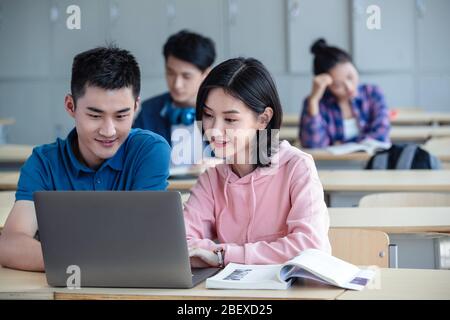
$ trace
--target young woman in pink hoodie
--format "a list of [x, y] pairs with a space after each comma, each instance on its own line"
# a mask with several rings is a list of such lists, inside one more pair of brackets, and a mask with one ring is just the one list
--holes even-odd
[[272, 264], [283, 263], [309, 247], [331, 252], [328, 236], [329, 218], [322, 186], [314, 163], [311, 156], [290, 145], [287, 141], [277, 142], [278, 135], [271, 139], [281, 126], [282, 110], [275, 84], [266, 68], [256, 59], [235, 58], [226, 61], [215, 67], [203, 81], [197, 96], [196, 117], [202, 124], [202, 129], [216, 156], [224, 159], [225, 163], [209, 169], [201, 175], [192, 190], [184, 211], [188, 244], [192, 267], [223, 266], [230, 262], [250, 264]]

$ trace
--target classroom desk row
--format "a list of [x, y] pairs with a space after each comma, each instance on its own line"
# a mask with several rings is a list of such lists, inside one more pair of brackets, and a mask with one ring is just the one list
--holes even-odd
[[[330, 217], [330, 227], [335, 228], [352, 228], [377, 230], [389, 233], [450, 233], [450, 207], [416, 207], [412, 208], [408, 207], [376, 208], [366, 208], [352, 207], [350, 208], [329, 208], [328, 210]], [[0, 231], [5, 223], [14, 202], [14, 193], [11, 192], [10, 200], [6, 203], [0, 203]]]
[[[397, 191], [446, 192], [450, 192], [450, 170], [354, 170], [318, 170], [319, 176], [322, 183], [325, 193], [338, 192], [346, 191], [347, 192], [370, 192]], [[196, 179], [174, 179], [169, 181], [169, 190], [189, 191], [196, 181]]]
[[[414, 142], [421, 143], [433, 137], [450, 137], [450, 126], [441, 126], [437, 127], [429, 126], [395, 126], [391, 128], [390, 137], [393, 142]], [[292, 143], [296, 143], [298, 140], [298, 136], [299, 132], [297, 127], [289, 127], [283, 126], [280, 130], [280, 140], [286, 140]]]
[[34, 146], [28, 145], [22, 145], [6, 144], [0, 145], [0, 164], [19, 163], [24, 163], [25, 161], [31, 154]]
[[15, 122], [15, 120], [11, 118], [0, 118], [0, 126], [9, 125], [13, 125]]
[[450, 300], [450, 270], [385, 269], [385, 268], [377, 269], [376, 275], [363, 291], [351, 291], [308, 281], [296, 282], [290, 289], [284, 290], [209, 290], [205, 288], [204, 282], [191, 289], [151, 289], [105, 288], [84, 288], [73, 290], [65, 288], [54, 288], [47, 285], [44, 273], [28, 272], [0, 268], [0, 299], [43, 299], [47, 300], [56, 299], [66, 300], [73, 299], [118, 299], [156, 300], [167, 299], [174, 300], [199, 299], [203, 300], [212, 299], [216, 300], [239, 299], [251, 300], [256, 299], [307, 300], [315, 299], [322, 300], [353, 300], [362, 299], [366, 300], [389, 299], [399, 300], [404, 299], [431, 299]]
[[[344, 191], [355, 192], [359, 192], [363, 191], [368, 192], [399, 191], [446, 192], [450, 192], [450, 170], [357, 170], [319, 170], [319, 177], [326, 193]], [[0, 172], [0, 190], [16, 190], [19, 175], [19, 171], [8, 171], [4, 172]], [[196, 179], [169, 179], [169, 190], [189, 191], [196, 182]]]
[[12, 191], [17, 189], [17, 184], [19, 179], [20, 173], [19, 171], [0, 171], [0, 190], [3, 191]]
[[[390, 121], [392, 125], [429, 125], [450, 124], [450, 112], [401, 112], [401, 111], [391, 118]], [[288, 114], [283, 116], [283, 126], [293, 126], [297, 127], [299, 124], [300, 116], [297, 114]]]
[[[336, 155], [329, 152], [325, 149], [315, 149], [301, 148], [301, 150], [311, 155], [315, 161], [331, 161], [335, 162], [340, 161], [358, 161], [365, 162], [369, 160], [371, 156], [368, 152], [356, 152], [345, 154]], [[443, 162], [450, 162], [450, 149], [442, 149], [431, 152], [436, 156]]]
[[[365, 152], [357, 152], [339, 155], [335, 155], [329, 152], [325, 149], [314, 149], [302, 148], [301, 150], [311, 155], [314, 159], [318, 168], [327, 169], [362, 169], [365, 163], [370, 159], [371, 155]], [[32, 153], [33, 146], [23, 145], [0, 145], [0, 166], [5, 170], [18, 170], [20, 167]], [[444, 147], [435, 148], [430, 152], [441, 160], [444, 166], [450, 163], [450, 148]]]
[[[450, 193], [450, 170], [318, 170], [319, 177], [325, 192], [325, 201], [329, 207], [350, 207], [356, 205], [361, 197], [369, 193], [382, 192], [439, 192]], [[176, 190], [184, 192], [189, 192], [192, 187], [196, 182], [196, 179], [178, 180], [169, 180], [168, 190]]]

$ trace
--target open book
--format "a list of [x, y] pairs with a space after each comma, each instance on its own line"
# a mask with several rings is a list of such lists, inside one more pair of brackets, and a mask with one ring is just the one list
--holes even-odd
[[361, 269], [349, 263], [335, 257], [325, 252], [315, 249], [307, 249], [294, 258], [281, 265], [246, 265], [230, 263], [220, 272], [214, 276], [206, 280], [206, 288], [211, 289], [287, 289], [296, 278], [306, 278], [343, 288], [355, 290], [362, 290], [375, 274], [374, 270], [368, 269]]
[[345, 154], [362, 151], [367, 153], [371, 155], [375, 154], [378, 151], [388, 149], [392, 146], [390, 142], [384, 142], [373, 139], [368, 138], [356, 143], [352, 142], [339, 145], [334, 145], [326, 148], [327, 151], [335, 155], [340, 155]]

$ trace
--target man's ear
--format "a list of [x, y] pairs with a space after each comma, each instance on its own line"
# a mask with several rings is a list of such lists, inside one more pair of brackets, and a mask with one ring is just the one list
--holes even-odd
[[140, 106], [141, 100], [140, 96], [138, 96], [135, 101], [134, 110], [136, 112], [139, 110]]
[[65, 105], [65, 109], [68, 114], [73, 118], [75, 117], [75, 108], [76, 108], [74, 99], [72, 95], [71, 94], [67, 94], [65, 97], [65, 102], [64, 100]]
[[269, 124], [273, 116], [273, 109], [270, 107], [266, 107], [263, 113], [258, 116], [260, 125], [260, 128], [258, 129], [263, 129], [267, 128], [268, 124]]
[[133, 121], [135, 120], [138, 115], [139, 111], [140, 113], [141, 104], [141, 100], [140, 96], [138, 96], [135, 101], [134, 105], [133, 114]]

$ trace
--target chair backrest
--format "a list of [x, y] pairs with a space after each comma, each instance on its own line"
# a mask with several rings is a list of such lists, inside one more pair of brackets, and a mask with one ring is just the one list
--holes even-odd
[[394, 192], [390, 193], [376, 193], [367, 195], [361, 198], [359, 202], [359, 207], [436, 207], [443, 206], [447, 207], [450, 206], [450, 194], [418, 192]]
[[353, 229], [347, 228], [330, 228], [329, 233], [329, 237], [332, 249], [332, 254], [336, 257], [356, 265], [374, 265], [385, 268], [389, 267], [389, 236], [384, 232], [376, 230]]
[[11, 191], [4, 191], [0, 192], [0, 233], [2, 229], [11, 210], [14, 204], [15, 200], [15, 192]]

